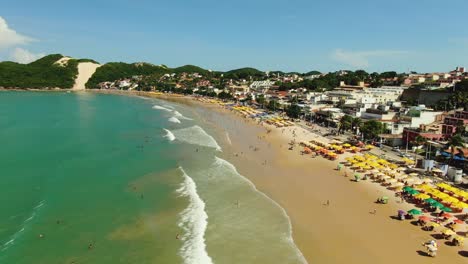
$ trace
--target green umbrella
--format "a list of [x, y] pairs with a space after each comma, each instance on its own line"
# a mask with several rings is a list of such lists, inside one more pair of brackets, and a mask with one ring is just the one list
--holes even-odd
[[452, 209], [451, 209], [447, 207], [443, 207], [439, 209], [441, 209], [441, 211], [448, 212], [452, 212]]
[[405, 186], [404, 188], [403, 186], [403, 190], [407, 192], [412, 191], [414, 191], [414, 189], [408, 186]]
[[408, 213], [414, 215], [418, 215], [422, 213], [420, 210], [414, 209], [412, 209], [408, 211]]
[[437, 208], [441, 208], [439, 209], [445, 208], [444, 205], [438, 202], [435, 203], [431, 205], [435, 207]]
[[414, 190], [408, 191], [407, 192], [412, 195], [416, 195], [420, 193], [418, 191], [413, 189]]
[[432, 205], [437, 204], [435, 203], [439, 203], [437, 201], [432, 198], [427, 198], [429, 199], [425, 199], [424, 201], [429, 204]]

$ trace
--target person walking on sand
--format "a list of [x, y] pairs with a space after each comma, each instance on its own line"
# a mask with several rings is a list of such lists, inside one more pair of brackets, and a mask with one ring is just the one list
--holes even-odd
[[375, 214], [376, 216], [377, 211], [375, 208], [373, 211], [374, 216]]

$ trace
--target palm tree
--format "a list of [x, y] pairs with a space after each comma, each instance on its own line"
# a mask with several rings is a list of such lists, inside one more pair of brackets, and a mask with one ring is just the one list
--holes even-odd
[[457, 148], [461, 148], [464, 147], [465, 142], [461, 135], [458, 134], [454, 135], [449, 139], [449, 140], [447, 145], [450, 147], [451, 153], [451, 160], [453, 161], [456, 147]]
[[353, 118], [351, 123], [351, 127], [356, 134], [357, 129], [362, 125], [362, 121], [361, 118], [357, 117], [355, 118]]
[[351, 127], [352, 122], [353, 118], [352, 117], [348, 115], [344, 115], [340, 120], [338, 133], [339, 132], [344, 132], [350, 129]]

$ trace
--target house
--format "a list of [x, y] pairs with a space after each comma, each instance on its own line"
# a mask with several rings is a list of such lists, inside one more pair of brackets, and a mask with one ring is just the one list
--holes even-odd
[[444, 121], [442, 125], [442, 134], [444, 134], [446, 138], [453, 136], [454, 134], [458, 132], [456, 127], [464, 127], [466, 131], [467, 130], [468, 124], [468, 111], [456, 111], [453, 115], [445, 117]]
[[274, 83], [272, 81], [268, 80], [263, 80], [265, 81], [255, 81], [250, 84], [250, 89], [260, 92], [264, 92], [269, 90]]

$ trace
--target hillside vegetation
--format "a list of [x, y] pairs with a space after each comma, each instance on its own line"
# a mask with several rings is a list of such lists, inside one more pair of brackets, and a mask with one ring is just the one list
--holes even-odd
[[86, 84], [86, 88], [97, 88], [99, 83], [107, 81], [113, 81], [124, 78], [128, 78], [137, 75], [149, 75], [157, 73], [168, 73], [170, 72], [168, 68], [154, 65], [146, 63], [134, 63], [130, 64], [121, 62], [115, 63], [109, 63], [105, 64], [96, 70], [93, 76], [90, 78]]
[[53, 64], [64, 56], [60, 54], [52, 54], [28, 64], [23, 64], [12, 62], [0, 62], [0, 87], [9, 88], [71, 88], [73, 87], [78, 71], [77, 66], [79, 61], [71, 58], [65, 66]]

